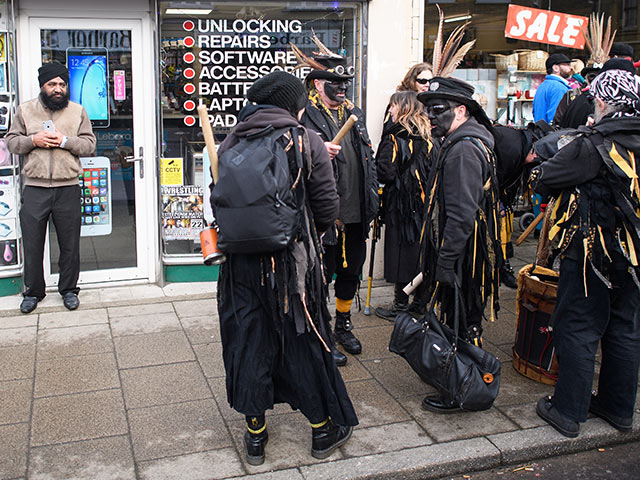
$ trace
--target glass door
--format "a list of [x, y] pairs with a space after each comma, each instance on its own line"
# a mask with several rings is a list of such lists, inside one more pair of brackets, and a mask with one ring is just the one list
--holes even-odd
[[[85, 170], [79, 180], [81, 188], [82, 231], [80, 246], [81, 268], [80, 285], [129, 280], [155, 281], [156, 260], [158, 256], [157, 223], [154, 138], [155, 112], [152, 42], [151, 33], [143, 35], [143, 20], [100, 19], [92, 23], [93, 29], [86, 29], [86, 22], [79, 19], [63, 19], [29, 18], [29, 31], [31, 50], [29, 58], [35, 59], [31, 69], [32, 80], [26, 78], [24, 84], [33, 85], [31, 98], [39, 93], [36, 70], [44, 63], [55, 61], [67, 65], [70, 73], [69, 88], [70, 100], [83, 105], [89, 116], [98, 143], [95, 157], [82, 159]], [[50, 224], [47, 246], [49, 262], [45, 262], [48, 286], [57, 284], [59, 250], [54, 226]]]

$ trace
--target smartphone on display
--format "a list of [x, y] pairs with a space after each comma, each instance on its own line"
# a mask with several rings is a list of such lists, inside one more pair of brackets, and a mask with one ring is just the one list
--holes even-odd
[[81, 236], [94, 236], [109, 235], [112, 231], [111, 168], [110, 160], [106, 157], [80, 157], [83, 169], [79, 179], [79, 183], [81, 190]]
[[43, 121], [42, 124], [44, 130], [51, 133], [55, 133], [55, 128], [52, 120], [45, 120], [47, 121]]
[[66, 53], [69, 72], [69, 93], [71, 101], [81, 104], [85, 109], [94, 128], [105, 128], [109, 126], [108, 89], [108, 53], [106, 48], [97, 48], [67, 48]]

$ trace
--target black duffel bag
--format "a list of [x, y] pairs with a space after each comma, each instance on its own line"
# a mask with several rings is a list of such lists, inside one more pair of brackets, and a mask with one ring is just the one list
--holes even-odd
[[406, 313], [399, 314], [396, 318], [389, 346], [390, 351], [403, 357], [424, 382], [435, 387], [442, 397], [443, 402], [459, 405], [463, 410], [478, 411], [490, 409], [499, 392], [501, 362], [490, 353], [458, 337], [460, 318], [459, 306], [461, 302], [457, 284], [455, 288], [454, 326], [453, 330], [440, 322], [434, 311], [434, 301], [429, 306], [425, 319], [419, 320]]

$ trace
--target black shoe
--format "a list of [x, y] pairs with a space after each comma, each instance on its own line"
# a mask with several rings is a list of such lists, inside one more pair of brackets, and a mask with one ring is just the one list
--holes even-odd
[[20, 310], [21, 312], [26, 314], [31, 312], [35, 310], [39, 301], [40, 300], [36, 297], [30, 296], [25, 296], [22, 301], [20, 305]]
[[361, 354], [362, 349], [361, 344], [351, 331], [353, 328], [349, 312], [344, 313], [340, 312], [336, 312], [336, 322], [334, 331], [334, 335], [337, 342], [341, 344], [344, 349], [349, 353], [353, 355]]
[[346, 365], [347, 363], [347, 357], [335, 347], [335, 345], [331, 347], [331, 352], [334, 360], [336, 364], [336, 366], [341, 367]]
[[608, 412], [600, 406], [598, 402], [597, 395], [593, 394], [591, 396], [591, 401], [589, 409], [590, 412], [606, 421], [612, 426], [618, 430], [622, 432], [628, 432], [632, 430], [632, 418], [624, 418], [613, 415]]
[[353, 428], [350, 426], [345, 426], [335, 425], [330, 419], [324, 426], [312, 429], [312, 448], [311, 452], [313, 457], [319, 459], [324, 459], [328, 457], [338, 448], [347, 442], [351, 435]]
[[390, 308], [379, 307], [375, 309], [375, 313], [378, 317], [386, 320], [392, 322], [394, 322], [397, 315], [404, 312], [407, 312], [409, 307], [408, 304], [398, 304], [394, 302]]
[[407, 312], [408, 313], [414, 317], [419, 318], [423, 317], [426, 313], [426, 308], [427, 308], [426, 304], [423, 303], [425, 302], [417, 301], [413, 301], [409, 306]]
[[69, 310], [74, 310], [78, 308], [80, 303], [77, 294], [76, 294], [72, 292], [69, 292], [63, 295], [63, 303], [65, 307]]
[[435, 395], [431, 396], [427, 396], [423, 399], [422, 404], [422, 408], [428, 411], [436, 413], [442, 413], [446, 414], [459, 412], [463, 410], [455, 403], [445, 403], [440, 395]]
[[553, 405], [551, 396], [545, 396], [540, 399], [537, 404], [536, 409], [537, 414], [560, 433], [565, 436], [571, 438], [577, 437], [579, 432], [580, 426], [578, 422], [569, 419], [560, 413]]
[[500, 269], [500, 282], [507, 287], [513, 289], [517, 288], [517, 279], [511, 266], [508, 260], [509, 259], [505, 259], [503, 264]]
[[248, 431], [245, 434], [244, 438], [246, 459], [249, 464], [255, 466], [263, 464], [265, 459], [265, 447], [268, 442], [268, 434], [266, 428], [260, 434], [254, 434]]

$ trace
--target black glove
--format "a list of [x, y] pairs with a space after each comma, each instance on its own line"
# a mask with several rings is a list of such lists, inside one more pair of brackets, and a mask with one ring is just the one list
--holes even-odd
[[454, 286], [455, 276], [453, 269], [446, 269], [439, 265], [437, 265], [435, 275], [435, 280], [440, 283], [440, 285], [444, 286], [453, 287]]

